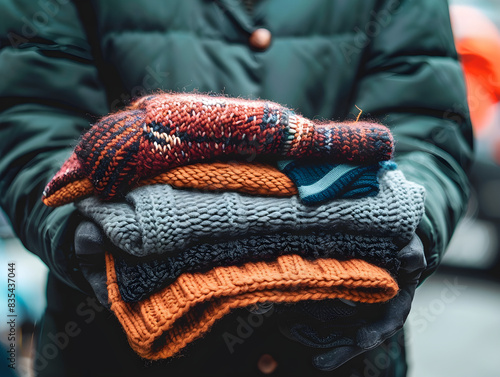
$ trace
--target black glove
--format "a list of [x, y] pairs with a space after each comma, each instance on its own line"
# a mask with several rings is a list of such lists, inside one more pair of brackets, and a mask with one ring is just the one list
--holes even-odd
[[400, 290], [396, 297], [383, 304], [372, 304], [378, 311], [376, 317], [369, 321], [366, 325], [359, 327], [355, 334], [354, 345], [335, 347], [327, 352], [318, 355], [313, 358], [313, 365], [318, 369], [326, 371], [330, 371], [335, 369], [356, 356], [379, 345], [385, 340], [393, 335], [402, 328], [409, 314], [415, 291], [418, 284], [421, 273], [426, 268], [426, 263], [422, 241], [415, 235], [408, 245], [399, 252], [398, 257], [401, 261], [401, 266], [397, 278]]
[[[350, 320], [352, 327], [338, 322], [338, 318], [322, 329], [330, 332], [328, 336], [324, 334], [322, 338], [313, 333], [310, 326], [305, 332], [299, 326], [289, 327], [284, 321], [281, 331], [284, 335], [307, 346], [320, 349], [330, 342], [332, 346], [328, 351], [313, 357], [313, 364], [318, 370], [329, 371], [334, 370], [354, 357], [379, 345], [385, 340], [393, 335], [402, 328], [410, 311], [411, 305], [420, 276], [426, 265], [423, 245], [418, 237], [414, 236], [410, 243], [399, 252], [398, 257], [402, 263], [398, 275], [398, 282], [400, 290], [397, 296], [384, 304], [357, 304], [357, 314], [344, 320]], [[309, 319], [308, 324], [312, 323]]]
[[104, 235], [98, 226], [92, 222], [88, 221], [83, 221], [77, 227], [75, 233], [75, 251], [76, 257], [83, 275], [93, 290], [97, 298], [102, 305], [109, 308], [106, 280], [105, 261], [105, 257]]
[[278, 322], [281, 333], [290, 339], [312, 348], [319, 349], [328, 349], [341, 346], [354, 345], [354, 339], [358, 328], [367, 322], [360, 306], [340, 299], [333, 300], [311, 301], [302, 301], [295, 304], [285, 304], [277, 305], [276, 310], [278, 317]]

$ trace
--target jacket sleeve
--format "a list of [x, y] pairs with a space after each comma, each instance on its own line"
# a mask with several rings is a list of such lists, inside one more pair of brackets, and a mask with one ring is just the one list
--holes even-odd
[[391, 128], [395, 138], [395, 159], [407, 178], [423, 185], [426, 189], [425, 214], [417, 231], [424, 244], [428, 266], [422, 280], [429, 276], [438, 266], [457, 223], [464, 214], [467, 205], [469, 190], [467, 170], [472, 158], [472, 126], [469, 118], [464, 79], [455, 48], [450, 24], [448, 6], [446, 0], [413, 0], [399, 1], [390, 0], [382, 2], [384, 6], [372, 13], [372, 17], [360, 31], [364, 34], [359, 37], [360, 48], [364, 43], [366, 48], [353, 49], [350, 53], [364, 53], [364, 65], [354, 99], [352, 113], [357, 113], [356, 104], [368, 116], [380, 120]]
[[44, 206], [41, 201], [42, 191], [47, 183], [69, 155], [79, 136], [94, 118], [108, 112], [106, 96], [91, 55], [90, 49], [73, 3], [69, 1], [45, 2], [10, 0], [0, 4], [0, 70], [3, 74], [0, 83], [0, 204], [11, 221], [14, 230], [26, 248], [40, 257], [54, 274], [71, 286], [78, 287], [81, 276], [77, 270], [73, 255], [73, 232], [78, 220], [74, 207], [69, 205], [54, 209]]

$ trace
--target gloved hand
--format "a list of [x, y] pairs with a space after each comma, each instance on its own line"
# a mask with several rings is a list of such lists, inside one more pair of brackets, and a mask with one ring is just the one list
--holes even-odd
[[[346, 331], [338, 331], [337, 344], [328, 351], [313, 357], [313, 364], [318, 370], [329, 371], [334, 370], [346, 362], [364, 352], [376, 347], [403, 327], [411, 309], [411, 305], [420, 276], [426, 265], [422, 241], [415, 235], [411, 242], [399, 252], [398, 257], [402, 263], [397, 278], [400, 289], [398, 295], [386, 303], [361, 305], [357, 320], [365, 319], [364, 323], [348, 333], [351, 341], [346, 342]], [[293, 336], [293, 339], [305, 345], [319, 349], [324, 347], [324, 343], [313, 344], [303, 336]], [[334, 322], [332, 324], [332, 331], [337, 332]], [[290, 337], [290, 331], [284, 335]]]
[[75, 253], [81, 269], [82, 273], [92, 288], [98, 300], [104, 307], [109, 307], [106, 281], [105, 260], [104, 258], [105, 254], [105, 238], [100, 228], [92, 222], [88, 221], [82, 221], [77, 227], [75, 233]]
[[365, 306], [359, 305], [355, 306], [346, 300], [336, 299], [334, 300], [310, 301], [303, 301], [290, 305], [280, 305], [275, 308], [278, 316], [279, 329], [283, 335], [292, 340], [314, 349], [318, 349], [329, 350], [333, 348], [344, 346], [351, 346], [355, 344], [355, 335], [358, 328], [367, 323], [363, 310]]

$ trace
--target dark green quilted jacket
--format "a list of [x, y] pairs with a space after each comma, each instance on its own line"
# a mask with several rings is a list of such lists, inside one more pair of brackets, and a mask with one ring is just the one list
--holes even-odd
[[[362, 117], [375, 119], [391, 127], [396, 143], [396, 159], [407, 178], [423, 185], [427, 189], [426, 212], [418, 231], [424, 243], [428, 265], [424, 278], [432, 273], [439, 264], [456, 224], [464, 213], [468, 196], [468, 179], [466, 173], [472, 154], [472, 136], [466, 101], [464, 81], [453, 42], [446, 0], [260, 0], [248, 1], [226, 0], [149, 0], [135, 1], [3, 0], [0, 8], [0, 203], [27, 249], [39, 256], [49, 267], [58, 289], [82, 287], [83, 282], [74, 259], [72, 247], [73, 229], [80, 219], [72, 205], [54, 209], [45, 207], [40, 200], [43, 188], [71, 151], [79, 136], [97, 118], [123, 106], [132, 98], [157, 90], [213, 92], [242, 97], [269, 99], [283, 104], [310, 118], [339, 120], [355, 118], [362, 108]], [[267, 28], [271, 33], [271, 42], [267, 49], [258, 50], [249, 45], [249, 37], [256, 28]]]

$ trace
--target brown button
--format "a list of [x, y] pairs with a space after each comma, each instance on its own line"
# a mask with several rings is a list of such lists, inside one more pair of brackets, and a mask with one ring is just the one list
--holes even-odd
[[270, 45], [272, 37], [271, 32], [268, 30], [264, 28], [259, 28], [252, 32], [252, 33], [249, 38], [249, 42], [250, 46], [254, 48], [259, 50], [263, 50], [267, 49]]
[[260, 358], [258, 362], [258, 368], [262, 373], [266, 374], [270, 374], [274, 372], [278, 365], [278, 364], [272, 356], [268, 354], [263, 354]]

